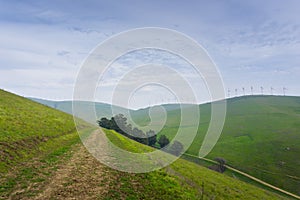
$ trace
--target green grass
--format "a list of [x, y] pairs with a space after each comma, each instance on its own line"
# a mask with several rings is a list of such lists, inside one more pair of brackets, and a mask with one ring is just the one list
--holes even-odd
[[[112, 185], [112, 190], [108, 192], [106, 199], [113, 199], [126, 196], [129, 199], [139, 199], [143, 198], [148, 199], [150, 198], [155, 199], [228, 199], [284, 199], [284, 198], [273, 193], [259, 188], [219, 173], [217, 173], [194, 163], [183, 159], [179, 159], [169, 166], [160, 170], [148, 173], [136, 174], [132, 174], [121, 172], [115, 172], [117, 177]], [[151, 148], [124, 137], [116, 132], [109, 130], [104, 130], [111, 142], [123, 149], [138, 153], [149, 152]], [[138, 190], [127, 182], [130, 181], [142, 184]]]
[[[72, 148], [79, 144], [80, 140], [76, 132], [72, 116], [67, 114], [33, 102], [29, 100], [7, 92], [0, 90], [0, 131], [1, 157], [0, 168], [1, 172], [0, 183], [0, 198], [7, 199], [15, 191], [22, 193], [21, 197], [18, 193], [13, 194], [14, 198], [23, 197], [32, 197], [39, 193], [41, 185], [52, 177], [57, 169], [58, 163], [64, 162], [72, 156]], [[108, 179], [109, 187], [106, 194], [98, 198], [107, 199], [114, 199], [118, 198], [131, 199], [282, 199], [278, 195], [239, 181], [222, 174], [216, 173], [186, 160], [180, 159], [168, 167], [154, 172], [141, 174], [135, 174], [120, 172], [109, 168]], [[106, 131], [108, 138], [114, 143], [124, 149], [134, 152], [148, 152], [154, 149], [143, 145], [122, 136], [112, 131]], [[80, 125], [82, 129], [83, 138], [87, 137], [94, 128], [82, 121]], [[30, 184], [33, 186], [30, 190], [26, 190]]]
[[[300, 97], [256, 96], [248, 96], [237, 98], [229, 99], [227, 103], [227, 114], [224, 128], [221, 136], [215, 147], [207, 157], [212, 159], [216, 157], [222, 157], [226, 159], [229, 165], [283, 189], [294, 193], [300, 195], [300, 161], [299, 157], [300, 153]], [[200, 105], [201, 120], [199, 129], [194, 141], [186, 153], [192, 154], [197, 156], [210, 121], [210, 104]], [[168, 119], [166, 124], [159, 134], [163, 134], [172, 139], [176, 133], [180, 119], [180, 112], [177, 108], [167, 111]], [[143, 125], [149, 123], [148, 109], [138, 111], [133, 115], [136, 123]]]
[[[65, 156], [74, 145], [80, 142], [80, 140], [73, 121], [73, 117], [65, 113], [55, 110], [22, 97], [0, 90], [0, 179], [0, 199], [6, 199], [13, 190], [22, 190], [32, 183], [40, 183], [45, 181], [56, 169], [56, 164], [61, 161], [63, 156]], [[95, 128], [82, 121], [78, 120], [80, 124], [81, 134], [85, 134]]]
[[[0, 90], [0, 167], [0, 172], [5, 173], [10, 168], [16, 164], [34, 157], [35, 155], [52, 148], [55, 143], [70, 141], [77, 137], [77, 132], [73, 121], [73, 117], [65, 113], [55, 110], [22, 97]], [[91, 126], [81, 121], [81, 129]]]

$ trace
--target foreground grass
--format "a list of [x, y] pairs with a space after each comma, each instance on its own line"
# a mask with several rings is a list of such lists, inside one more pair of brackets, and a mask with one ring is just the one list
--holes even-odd
[[[16, 197], [20, 194], [28, 192], [28, 187], [39, 188], [39, 185], [50, 177], [53, 172], [57, 163], [61, 161], [61, 157], [67, 154], [72, 146], [80, 141], [73, 121], [73, 117], [67, 114], [55, 110], [40, 104], [35, 103], [25, 98], [0, 90], [0, 180], [0, 198], [4, 199]], [[87, 131], [90, 132], [91, 126], [83, 121], [80, 121], [81, 134], [86, 134]], [[30, 189], [30, 191], [39, 191], [36, 189]]]

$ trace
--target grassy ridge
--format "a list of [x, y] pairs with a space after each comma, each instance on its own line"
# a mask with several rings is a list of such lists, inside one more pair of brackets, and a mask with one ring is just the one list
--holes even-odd
[[[22, 161], [25, 161], [35, 156], [40, 151], [46, 151], [52, 148], [51, 143], [55, 144], [61, 141], [70, 141], [77, 137], [76, 130], [72, 116], [62, 112], [57, 111], [43, 105], [31, 101], [25, 98], [0, 90], [0, 166], [0, 172], [5, 172], [12, 166]], [[82, 122], [81, 125], [82, 128], [90, 126], [86, 123]]]
[[[39, 191], [39, 186], [51, 176], [55, 172], [57, 163], [62, 162], [64, 156], [68, 154], [69, 150], [76, 144], [80, 142], [73, 120], [73, 117], [67, 114], [50, 108], [27, 99], [2, 90], [0, 90], [0, 180], [0, 199], [14, 198], [18, 199], [18, 195], [33, 195]], [[86, 134], [95, 128], [83, 121], [77, 120], [80, 121], [79, 127], [82, 134]], [[29, 192], [25, 191], [31, 184], [36, 186]], [[19, 191], [13, 195], [12, 191]]]
[[[212, 151], [208, 156], [208, 158], [222, 157], [226, 159], [230, 165], [278, 187], [282, 188], [299, 195], [300, 193], [300, 161], [298, 158], [300, 154], [300, 136], [299, 132], [300, 128], [300, 97], [253, 96], [244, 97], [229, 99], [227, 103], [227, 115], [224, 128], [221, 137]], [[192, 154], [197, 156], [210, 121], [210, 104], [200, 105], [201, 118], [199, 130], [193, 143], [186, 153]], [[176, 133], [180, 119], [180, 109], [167, 110], [168, 119], [166, 124], [160, 133], [166, 135], [172, 139]], [[147, 109], [135, 113], [135, 122], [144, 125], [150, 122]]]
[[[226, 176], [207, 169], [196, 164], [182, 159], [179, 159], [169, 166], [163, 169], [145, 174], [137, 174], [133, 177], [140, 182], [143, 182], [143, 188], [139, 191], [135, 191], [135, 199], [152, 197], [154, 199], [231, 199], [282, 199], [284, 198], [275, 194]], [[113, 143], [121, 148], [129, 151], [138, 153], [151, 151], [151, 148], [124, 137], [116, 132], [109, 130], [105, 130], [106, 134]], [[109, 193], [107, 197], [114, 198], [116, 193]], [[126, 191], [126, 186], [122, 189]]]

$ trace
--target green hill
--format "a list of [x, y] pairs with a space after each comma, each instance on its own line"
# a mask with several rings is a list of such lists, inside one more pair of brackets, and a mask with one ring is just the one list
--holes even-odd
[[[276, 186], [282, 188], [299, 195], [300, 193], [300, 162], [299, 158], [300, 152], [300, 97], [274, 96], [245, 96], [247, 97], [232, 98], [227, 101], [227, 114], [224, 128], [221, 137], [212, 151], [206, 158], [224, 157], [227, 160], [228, 164], [238, 169]], [[197, 156], [210, 121], [210, 104], [200, 105], [200, 112], [201, 118], [199, 131], [192, 145], [186, 152]], [[159, 134], [164, 134], [172, 139], [177, 130], [180, 119], [180, 109], [166, 109], [168, 117], [167, 123]], [[150, 122], [147, 109], [135, 112], [135, 122], [144, 125]]]
[[[97, 199], [285, 199], [275, 194], [210, 170], [185, 160], [180, 159], [166, 168], [146, 174], [133, 174], [121, 172], [108, 168], [93, 159], [84, 149], [75, 130], [72, 116], [10, 93], [0, 90], [0, 135], [1, 155], [0, 199], [30, 199], [34, 198], [47, 199], [86, 198]], [[107, 130], [106, 134], [111, 141], [122, 148], [135, 152], [142, 152], [152, 150], [148, 147], [126, 138], [112, 131]], [[96, 128], [82, 121], [79, 127], [80, 134], [88, 135]]]

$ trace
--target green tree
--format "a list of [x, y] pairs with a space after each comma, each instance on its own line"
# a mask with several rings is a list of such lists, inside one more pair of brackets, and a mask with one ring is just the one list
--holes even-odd
[[111, 120], [108, 119], [104, 117], [102, 118], [101, 119], [97, 121], [99, 126], [104, 128], [111, 129], [112, 129], [111, 124]]
[[170, 152], [171, 153], [177, 156], [179, 156], [184, 149], [184, 148], [183, 144], [178, 141], [174, 141], [174, 142], [171, 146], [169, 150]]
[[158, 143], [160, 146], [162, 148], [166, 146], [171, 142], [169, 140], [165, 135], [161, 135], [158, 141]]
[[146, 135], [148, 139], [147, 145], [152, 146], [154, 146], [156, 144], [157, 140], [156, 133], [152, 130], [148, 130], [150, 131], [146, 132]]

